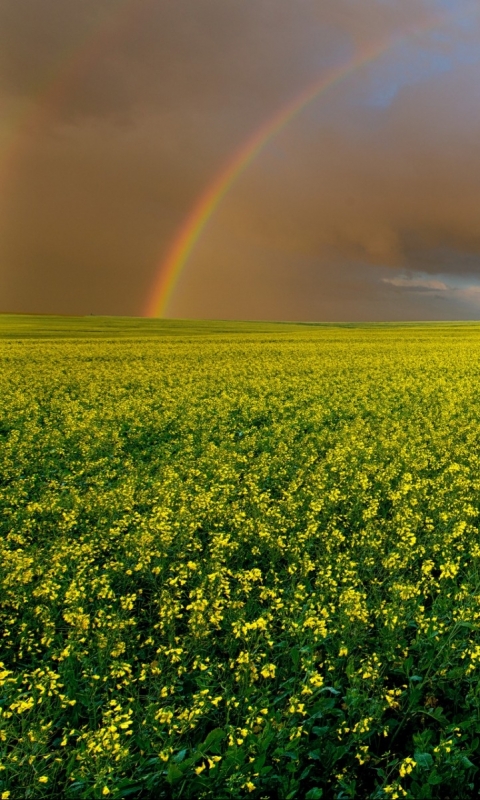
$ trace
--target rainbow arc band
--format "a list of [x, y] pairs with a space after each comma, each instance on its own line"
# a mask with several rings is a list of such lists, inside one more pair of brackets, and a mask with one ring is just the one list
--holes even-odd
[[375, 61], [401, 41], [433, 29], [452, 14], [448, 12], [430, 17], [401, 36], [389, 39], [379, 44], [371, 45], [342, 66], [332, 69], [311, 84], [266, 122], [251, 136], [239, 148], [202, 193], [177, 232], [165, 257], [160, 264], [144, 312], [147, 317], [164, 316], [181, 275], [192, 252], [207, 224], [222, 200], [240, 176], [256, 158], [269, 141], [296, 117], [313, 101], [365, 66]]

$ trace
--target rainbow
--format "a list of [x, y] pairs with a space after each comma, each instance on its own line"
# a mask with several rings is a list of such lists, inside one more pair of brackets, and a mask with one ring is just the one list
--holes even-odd
[[343, 65], [332, 69], [311, 84], [266, 122], [243, 143], [200, 196], [178, 231], [165, 257], [161, 262], [144, 313], [148, 317], [164, 316], [176, 286], [189, 258], [205, 227], [220, 203], [239, 177], [255, 159], [270, 140], [274, 137], [313, 101], [323, 95], [355, 72], [376, 60], [403, 39], [434, 28], [449, 14], [435, 15], [435, 20], [429, 19], [404, 34], [367, 48]]

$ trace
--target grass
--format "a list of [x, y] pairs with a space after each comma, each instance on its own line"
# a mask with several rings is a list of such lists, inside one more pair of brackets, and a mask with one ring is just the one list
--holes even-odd
[[83, 317], [39, 315], [5, 315], [0, 315], [0, 339], [76, 338], [152, 338], [178, 336], [210, 336], [240, 334], [290, 333], [303, 330], [303, 325], [296, 323], [283, 323], [230, 321], [178, 320], [128, 317], [90, 316]]
[[1, 393], [0, 436], [1, 715], [0, 798], [181, 797], [431, 798], [478, 797], [480, 620], [480, 324], [326, 325], [0, 316]]

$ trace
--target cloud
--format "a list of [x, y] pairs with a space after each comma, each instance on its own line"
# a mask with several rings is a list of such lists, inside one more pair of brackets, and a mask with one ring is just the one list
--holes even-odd
[[391, 278], [387, 278], [383, 277], [381, 281], [396, 287], [410, 289], [421, 289], [437, 291], [448, 291], [449, 287], [442, 281], [431, 279], [433, 280], [427, 280], [420, 278], [397, 277]]
[[480, 305], [480, 283], [469, 283], [465, 280], [455, 283], [451, 281], [456, 279], [450, 276], [450, 282], [437, 278], [429, 278], [428, 276], [411, 274], [412, 275], [399, 275], [381, 278], [382, 283], [395, 287], [395, 289], [408, 294], [415, 293], [419, 296], [423, 294], [445, 300], [450, 303], [477, 310]]

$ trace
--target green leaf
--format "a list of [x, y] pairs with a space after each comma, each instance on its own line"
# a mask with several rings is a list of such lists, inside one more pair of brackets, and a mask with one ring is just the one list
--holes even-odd
[[464, 756], [463, 756], [461, 760], [461, 761], [463, 765], [464, 766], [468, 768], [474, 768], [475, 766], [470, 760], [468, 757]]
[[271, 733], [267, 733], [257, 744], [258, 752], [262, 753], [267, 751], [270, 745], [275, 739], [275, 734]]
[[347, 677], [351, 678], [355, 675], [356, 671], [355, 663], [354, 659], [349, 659], [346, 668], [346, 673]]
[[266, 758], [266, 754], [264, 753], [263, 753], [255, 760], [254, 765], [254, 770], [258, 772], [264, 766]]
[[433, 765], [433, 758], [429, 753], [425, 752], [415, 751], [414, 754], [414, 759], [419, 767], [423, 769], [430, 769]]
[[342, 759], [344, 755], [348, 752], [349, 748], [348, 746], [340, 746], [332, 748], [332, 752], [331, 755], [333, 763], [335, 763]]
[[321, 797], [322, 799], [323, 794], [323, 790], [320, 788], [315, 787], [308, 791], [306, 795], [305, 796], [306, 800], [320, 800]]
[[182, 771], [174, 764], [172, 762], [169, 766], [166, 778], [168, 783], [172, 784], [180, 779], [183, 775]]
[[131, 785], [119, 790], [116, 794], [116, 797], [127, 797], [132, 794], [140, 794], [143, 788], [145, 787], [140, 784], [133, 784]]
[[187, 753], [187, 749], [185, 748], [181, 750], [172, 758], [173, 762], [178, 763], [182, 762], [184, 760], [185, 756]]
[[416, 792], [414, 792], [413, 783], [411, 789], [411, 793], [414, 797], [418, 797], [421, 800], [430, 800], [432, 797], [432, 788], [429, 784], [425, 784]]
[[278, 749], [276, 752], [279, 757], [287, 758], [294, 761], [298, 760], [299, 756], [297, 751], [283, 750]]
[[226, 733], [220, 728], [216, 728], [209, 733], [206, 738], [200, 749], [207, 750], [217, 746], [221, 740], [222, 740], [226, 737]]
[[443, 779], [435, 769], [429, 776], [428, 779], [428, 783], [431, 785], [437, 785], [441, 783], [442, 783]]
[[308, 765], [302, 772], [300, 776], [300, 780], [305, 780], [308, 776], [313, 767], [313, 765]]

